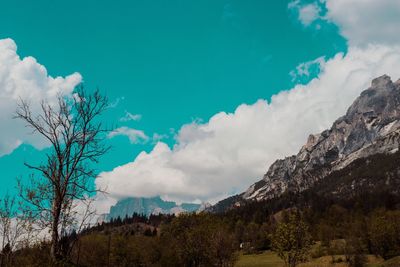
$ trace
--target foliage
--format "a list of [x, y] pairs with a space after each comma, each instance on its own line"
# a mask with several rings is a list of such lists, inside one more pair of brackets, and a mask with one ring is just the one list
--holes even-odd
[[286, 221], [284, 221], [278, 224], [275, 231], [272, 236], [272, 247], [274, 251], [278, 254], [278, 256], [284, 260], [286, 266], [290, 267], [294, 267], [307, 259], [312, 243], [311, 235], [308, 231], [308, 227], [303, 220], [299, 212], [295, 211], [289, 214]]
[[232, 266], [235, 260], [235, 254], [236, 246], [233, 234], [229, 232], [226, 226], [215, 216], [207, 214], [183, 214], [175, 219], [168, 225], [164, 225], [161, 230], [161, 236], [162, 242], [167, 243], [172, 247], [176, 254], [176, 258], [179, 266], [195, 267], [204, 266]]
[[371, 215], [369, 226], [369, 237], [371, 245], [371, 251], [375, 254], [380, 256], [385, 259], [388, 259], [395, 256], [400, 255], [400, 211], [387, 211], [379, 210]]
[[[272, 246], [287, 262], [286, 266], [292, 266], [306, 259], [312, 239], [318, 241], [311, 254], [314, 258], [300, 266], [319, 266], [341, 262], [339, 266], [364, 266], [366, 262], [366, 255], [374, 254], [387, 259], [386, 263], [394, 265], [400, 254], [400, 210], [400, 195], [396, 187], [379, 186], [372, 190], [365, 187], [357, 187], [349, 194], [341, 187], [354, 179], [356, 185], [367, 176], [366, 185], [380, 184], [384, 173], [389, 173], [393, 184], [399, 183], [398, 166], [399, 153], [371, 158], [374, 160], [360, 160], [354, 163], [352, 167], [332, 174], [311, 189], [303, 192], [289, 192], [279, 197], [266, 201], [248, 202], [222, 213], [208, 214], [153, 215], [149, 217], [139, 214], [118, 218], [87, 228], [80, 232], [66, 236], [67, 240], [75, 240], [76, 244], [62, 266], [161, 266], [186, 266], [190, 267], [211, 266], [233, 266], [237, 259], [237, 255], [242, 255], [238, 266], [265, 266], [256, 262], [263, 260], [272, 266], [281, 266], [281, 262], [275, 253], [263, 253]], [[15, 266], [50, 266], [50, 244], [45, 242], [14, 251]], [[335, 195], [327, 191], [337, 188], [344, 190]]]

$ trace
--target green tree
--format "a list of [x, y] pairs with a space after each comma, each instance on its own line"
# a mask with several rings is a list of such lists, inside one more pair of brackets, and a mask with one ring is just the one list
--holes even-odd
[[371, 247], [372, 252], [384, 258], [384, 259], [388, 259], [395, 256], [400, 255], [400, 211], [379, 211], [372, 214], [369, 223], [368, 231]]
[[245, 227], [245, 226], [242, 220], [238, 220], [235, 225], [234, 231], [235, 235], [235, 237], [238, 243], [242, 243], [244, 239]]
[[[227, 226], [221, 222], [219, 218], [215, 216], [207, 214], [183, 214], [175, 218], [170, 224], [162, 226], [161, 233], [161, 243], [166, 244], [161, 261], [168, 266], [183, 266], [187, 267], [216, 266], [223, 267], [232, 266], [236, 259], [235, 254], [236, 247], [234, 235], [228, 231]], [[174, 258], [174, 262], [167, 264], [166, 263]]]
[[365, 246], [361, 238], [359, 237], [350, 235], [350, 237], [346, 239], [345, 253], [346, 259], [350, 267], [362, 267], [366, 266], [367, 260], [365, 253]]
[[277, 253], [279, 257], [283, 259], [286, 267], [294, 267], [307, 259], [309, 252], [311, 248], [312, 242], [311, 236], [308, 230], [308, 226], [306, 225], [299, 212], [292, 212], [287, 216], [287, 220], [282, 222], [277, 225], [276, 229], [272, 235], [272, 246], [273, 250]]

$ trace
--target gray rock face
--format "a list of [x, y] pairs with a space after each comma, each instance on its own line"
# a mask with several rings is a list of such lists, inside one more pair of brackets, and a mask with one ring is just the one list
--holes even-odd
[[373, 80], [370, 88], [362, 92], [349, 108], [344, 116], [336, 120], [330, 129], [316, 135], [310, 135], [306, 143], [296, 155], [279, 160], [272, 164], [262, 180], [252, 185], [242, 196], [245, 199], [259, 200], [272, 198], [278, 196], [287, 191], [303, 191], [333, 171], [342, 169], [356, 159], [379, 153], [393, 153], [399, 149], [400, 139], [400, 80], [394, 83], [385, 75]]
[[174, 202], [170, 201], [165, 201], [158, 196], [156, 197], [148, 198], [134, 197], [128, 198], [118, 201], [115, 205], [110, 208], [110, 211], [107, 217], [108, 221], [112, 218], [123, 218], [126, 216], [132, 216], [134, 213], [148, 216], [152, 214], [178, 214], [184, 212], [195, 212], [200, 208], [200, 204], [187, 203], [183, 203], [179, 205]]

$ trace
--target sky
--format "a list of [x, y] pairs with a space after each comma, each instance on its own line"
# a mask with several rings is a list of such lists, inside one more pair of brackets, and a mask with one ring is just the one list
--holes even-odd
[[388, 73], [396, 81], [400, 76], [400, 36], [397, 31], [400, 24], [400, 3], [396, 0], [325, 0], [305, 1], [295, 0], [251, 1], [219, 0], [191, 1], [187, 0], [115, 1], [55, 1], [49, 0], [27, 1], [17, 0], [4, 2], [0, 11], [0, 145], [0, 193], [15, 192], [16, 177], [26, 177], [30, 172], [22, 163], [40, 163], [49, 146], [40, 138], [32, 134], [19, 122], [12, 119], [18, 97], [32, 99], [34, 111], [41, 99], [52, 100], [58, 94], [71, 95], [75, 86], [82, 82], [88, 92], [98, 88], [110, 98], [110, 107], [102, 118], [105, 124], [116, 127], [105, 139], [113, 148], [98, 164], [99, 178], [96, 182], [97, 188], [107, 187], [109, 194], [107, 198], [98, 200], [99, 209], [105, 210], [119, 199], [132, 196], [149, 197], [159, 195], [168, 200], [196, 202], [208, 201], [212, 202], [242, 191], [261, 178], [273, 161], [297, 152], [310, 134], [325, 130], [341, 115], [362, 90], [367, 88], [372, 78]]

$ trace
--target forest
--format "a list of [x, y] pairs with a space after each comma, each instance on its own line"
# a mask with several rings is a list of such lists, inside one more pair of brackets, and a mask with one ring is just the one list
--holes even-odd
[[[65, 261], [58, 263], [62, 266], [234, 266], [240, 255], [261, 253], [266, 250], [272, 250], [287, 262], [286, 266], [295, 266], [310, 259], [325, 256], [332, 256], [332, 263], [344, 262], [349, 266], [367, 266], [366, 255], [375, 255], [385, 260], [400, 256], [400, 212], [398, 208], [399, 202], [392, 202], [393, 198], [389, 197], [383, 201], [375, 204], [372, 200], [367, 210], [355, 202], [351, 207], [332, 203], [323, 210], [312, 206], [300, 209], [292, 208], [265, 216], [267, 203], [253, 203], [236, 210], [231, 210], [224, 214], [212, 214], [208, 213], [173, 215], [153, 215], [148, 218], [137, 214], [123, 219], [119, 218], [85, 229], [79, 234], [74, 233], [62, 239], [62, 249]], [[6, 266], [52, 266], [48, 242], [43, 242], [11, 252], [4, 248], [2, 254]]]

